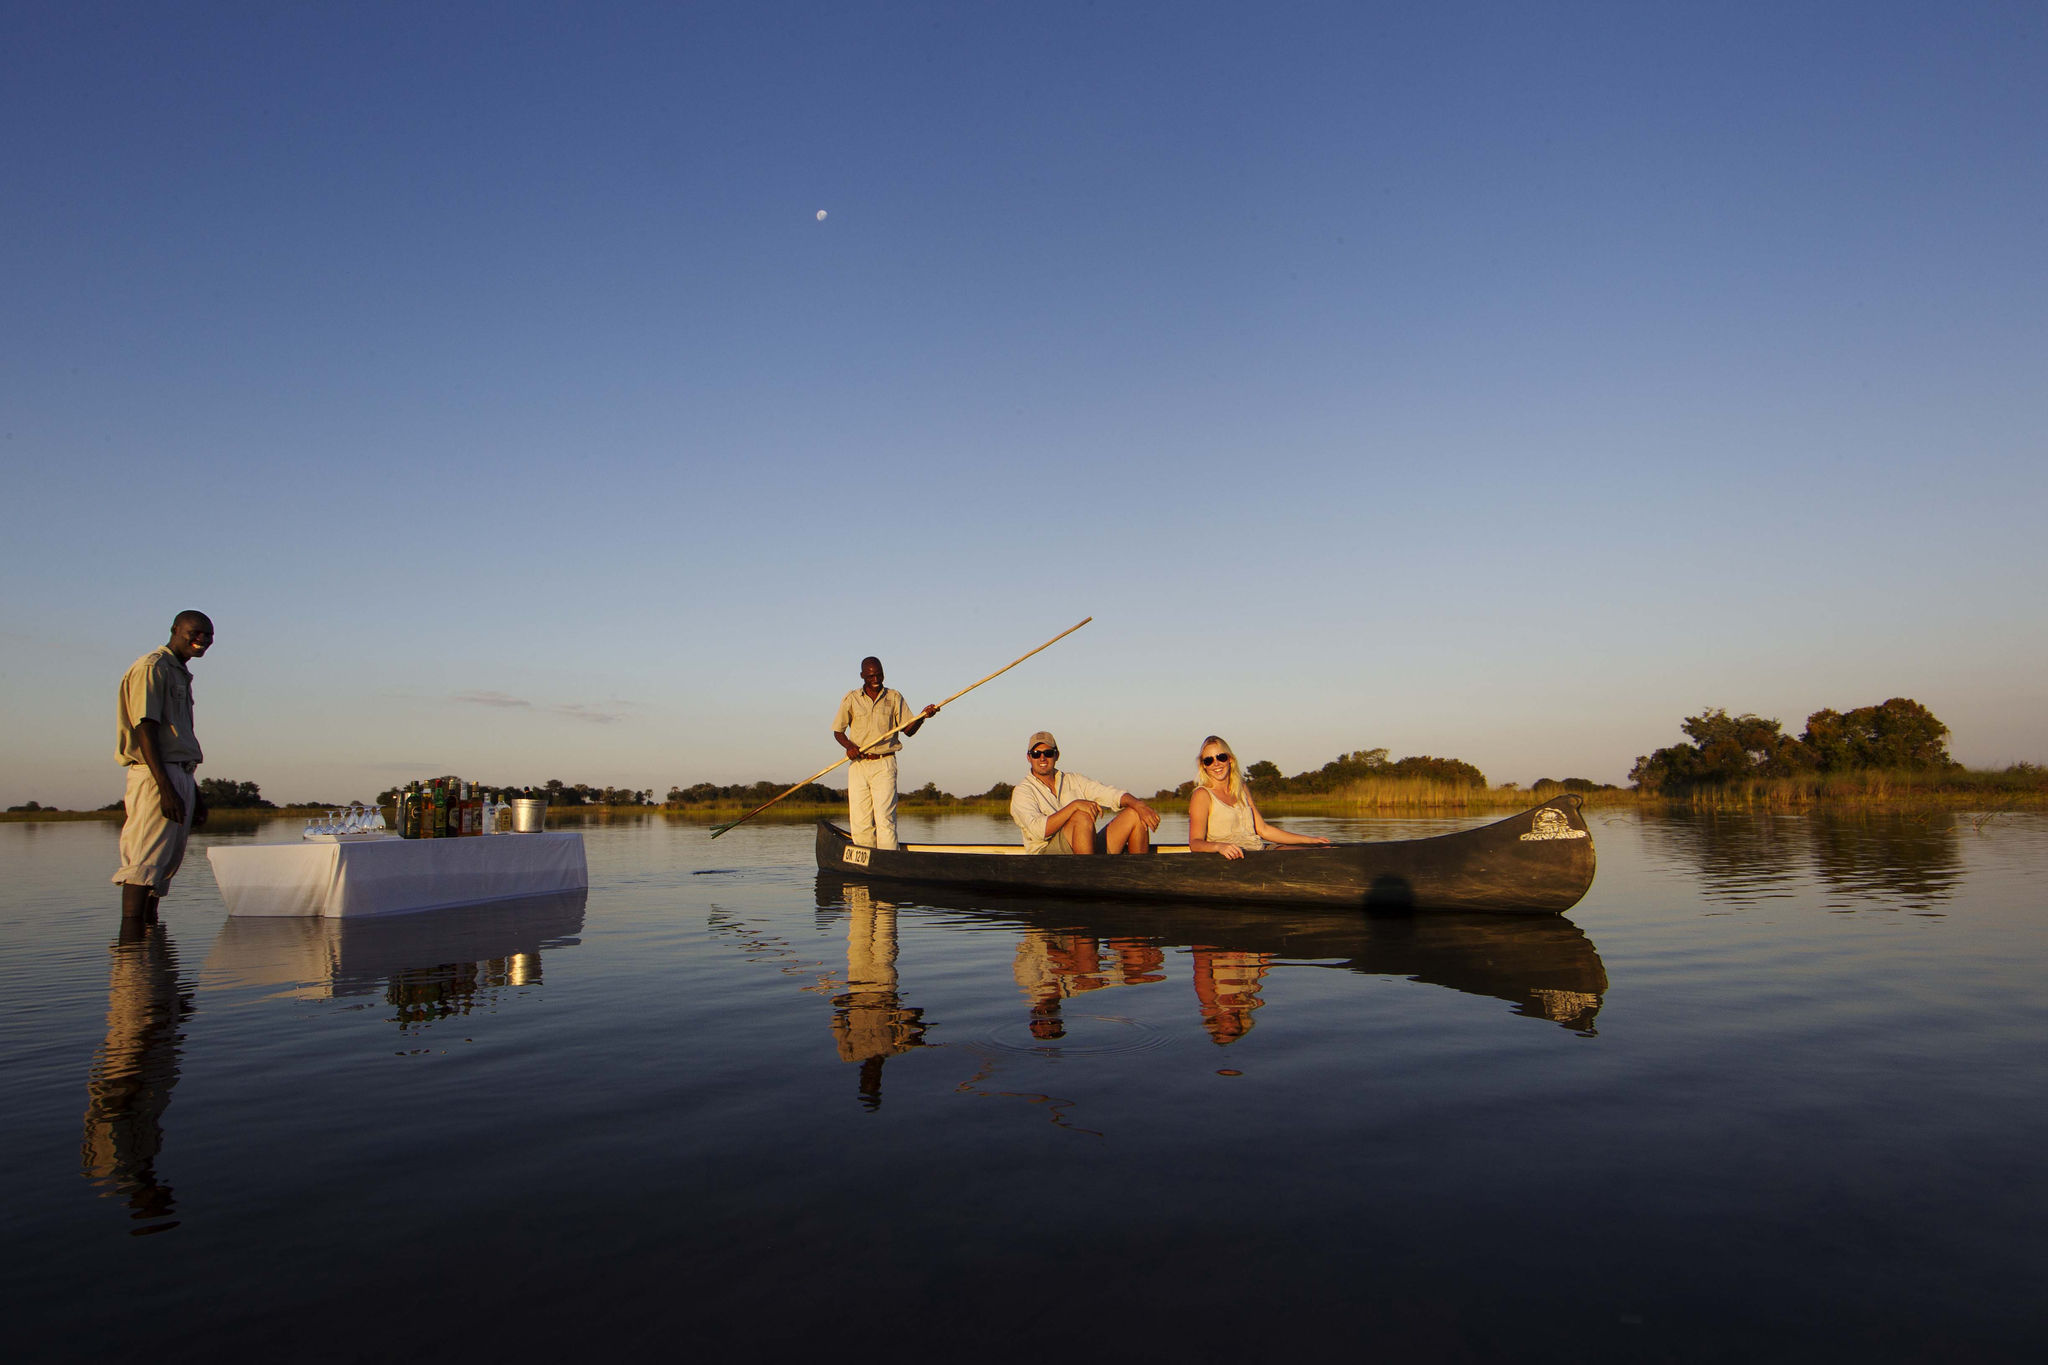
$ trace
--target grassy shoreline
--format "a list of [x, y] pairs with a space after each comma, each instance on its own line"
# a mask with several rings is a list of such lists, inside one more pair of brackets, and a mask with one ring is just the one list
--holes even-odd
[[[1754, 779], [1669, 793], [1648, 793], [1626, 788], [1604, 788], [1580, 793], [1588, 807], [1612, 809], [1731, 811], [1737, 810], [2048, 809], [2048, 770], [2017, 766], [2003, 770], [1873, 771]], [[1264, 795], [1258, 802], [1267, 815], [1348, 816], [1402, 814], [1510, 812], [1530, 807], [1563, 792], [1562, 785], [1472, 787], [1420, 778], [1369, 779], [1329, 793]], [[554, 806], [549, 811], [550, 823], [644, 814], [704, 825], [735, 819], [753, 807], [749, 804], [714, 802], [685, 805]], [[268, 809], [218, 809], [211, 812], [208, 829], [249, 828], [271, 819], [310, 818], [331, 808], [300, 806]], [[955, 813], [1007, 816], [1007, 802], [968, 799], [942, 802], [902, 801], [899, 811], [909, 816]], [[845, 802], [791, 802], [779, 804], [756, 819], [784, 822], [845, 818]], [[39, 810], [0, 812], [3, 823], [101, 821], [119, 824], [124, 812]], [[1184, 798], [1160, 798], [1150, 803], [1164, 812], [1185, 813]]]

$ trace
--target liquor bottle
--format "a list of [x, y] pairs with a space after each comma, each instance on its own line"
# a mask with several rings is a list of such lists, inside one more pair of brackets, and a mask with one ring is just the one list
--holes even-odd
[[435, 779], [433, 793], [433, 838], [449, 838], [448, 819], [448, 791], [445, 779]]

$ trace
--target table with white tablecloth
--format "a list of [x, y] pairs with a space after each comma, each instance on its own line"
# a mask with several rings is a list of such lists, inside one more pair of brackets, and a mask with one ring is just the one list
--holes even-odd
[[423, 840], [391, 838], [334, 842], [305, 841], [271, 845], [215, 844], [208, 848], [209, 859], [230, 916], [369, 916], [586, 888], [589, 876], [580, 832], [566, 831]]

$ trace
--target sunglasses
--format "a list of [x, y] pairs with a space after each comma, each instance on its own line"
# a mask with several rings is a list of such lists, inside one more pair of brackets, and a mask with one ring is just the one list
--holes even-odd
[[1226, 752], [1200, 757], [1199, 762], [1204, 766], [1220, 763], [1228, 765], [1232, 756]]
[[1028, 757], [1032, 759], [1057, 759], [1060, 752], [1057, 748], [1039, 748], [1028, 751]]

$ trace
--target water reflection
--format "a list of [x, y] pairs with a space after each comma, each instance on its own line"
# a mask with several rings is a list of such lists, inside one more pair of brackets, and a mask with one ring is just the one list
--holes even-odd
[[880, 1107], [883, 1065], [887, 1058], [923, 1045], [922, 1010], [904, 1007], [898, 995], [896, 905], [876, 898], [864, 884], [847, 887], [844, 902], [848, 913], [846, 991], [833, 997], [831, 1027], [841, 1061], [860, 1064], [858, 1092], [862, 1105], [870, 1110]]
[[[1185, 949], [1190, 959], [1196, 1017], [1212, 1042], [1224, 1047], [1252, 1031], [1271, 972], [1280, 965], [1320, 966], [1375, 976], [1394, 976], [1506, 1001], [1517, 1015], [1545, 1019], [1590, 1037], [1608, 983], [1604, 966], [1583, 930], [1566, 918], [1438, 915], [1377, 917], [1327, 911], [1078, 901], [1043, 903], [1021, 898], [931, 896], [929, 888], [904, 889], [901, 905], [940, 908], [1020, 935], [1013, 968], [1035, 1039], [1051, 1041], [1065, 1036], [1061, 1014], [1067, 1000], [1103, 989], [1165, 982], [1165, 956]], [[842, 908], [874, 893], [868, 884], [826, 874], [816, 880], [820, 911]]]
[[582, 929], [588, 893], [578, 890], [436, 911], [360, 919], [239, 917], [229, 918], [206, 961], [204, 986], [209, 990], [284, 987], [282, 994], [314, 999], [380, 996], [395, 1010], [390, 1019], [405, 1034], [496, 1001], [500, 991], [540, 984], [543, 977], [543, 951], [574, 945]]
[[[1097, 990], [1165, 981], [1163, 953], [1158, 946], [1141, 940], [1076, 933], [1030, 930], [1020, 937], [1013, 965], [1013, 976], [1028, 1005], [1030, 1036], [1041, 1041], [1058, 1041], [1067, 1035], [1062, 1013], [1064, 1001]], [[849, 894], [860, 888], [849, 883], [844, 890]]]
[[1892, 815], [1822, 817], [1812, 822], [1811, 862], [1815, 873], [1824, 884], [1851, 900], [1916, 911], [1934, 910], [1954, 897], [1964, 876], [1956, 819], [1949, 813], [1920, 817]]
[[193, 1008], [190, 993], [180, 981], [176, 951], [164, 926], [123, 923], [119, 940], [110, 949], [106, 1038], [95, 1056], [89, 1075], [82, 1152], [83, 1174], [110, 1197], [124, 1197], [137, 1223], [133, 1236], [173, 1229], [174, 1194], [156, 1171], [164, 1140], [162, 1121], [177, 1079], [184, 1018]]
[[1644, 841], [1666, 860], [1697, 868], [1700, 885], [1711, 900], [1742, 906], [1806, 896], [1816, 883], [1829, 893], [1827, 908], [1840, 911], [1870, 909], [1933, 912], [1955, 896], [1964, 875], [1958, 830], [1953, 815], [1878, 813], [1751, 814], [1702, 813], [1643, 818]]

